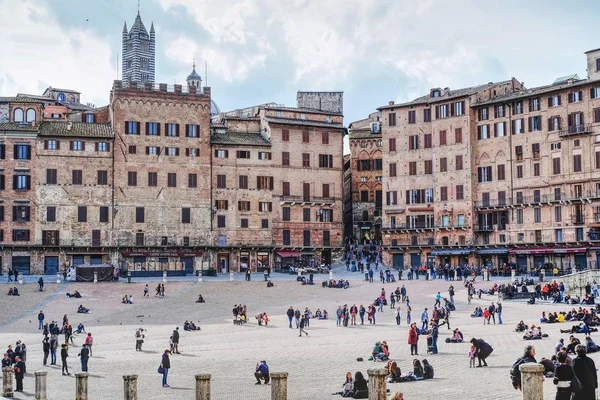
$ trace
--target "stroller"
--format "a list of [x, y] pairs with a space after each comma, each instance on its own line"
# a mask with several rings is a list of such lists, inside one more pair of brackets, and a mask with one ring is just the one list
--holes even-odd
[[434, 353], [433, 346], [433, 339], [431, 336], [427, 336], [427, 354], [432, 354]]

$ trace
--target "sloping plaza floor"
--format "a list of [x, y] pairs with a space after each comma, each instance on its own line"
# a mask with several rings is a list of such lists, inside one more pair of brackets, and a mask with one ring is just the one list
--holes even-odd
[[[84, 335], [75, 336], [76, 345], [70, 348], [69, 366], [72, 376], [62, 377], [60, 367], [42, 366], [42, 336], [37, 328], [37, 314], [42, 308], [48, 320], [60, 321], [65, 313], [75, 328], [80, 321], [94, 337], [93, 356], [89, 362], [89, 399], [123, 399], [123, 374], [138, 374], [139, 399], [194, 399], [195, 373], [212, 373], [212, 399], [270, 399], [270, 386], [254, 386], [253, 372], [257, 361], [265, 359], [273, 372], [288, 372], [289, 399], [332, 399], [331, 393], [340, 390], [345, 373], [383, 367], [385, 363], [357, 362], [358, 356], [367, 360], [376, 341], [387, 340], [393, 358], [404, 372], [412, 368], [405, 316], [399, 328], [389, 307], [377, 315], [377, 326], [335, 327], [335, 318], [323, 321], [311, 320], [308, 337], [299, 338], [297, 329], [289, 329], [285, 312], [290, 305], [296, 308], [325, 309], [334, 317], [338, 305], [367, 304], [375, 299], [383, 286], [388, 294], [402, 284], [406, 285], [411, 300], [413, 321], [417, 321], [424, 307], [432, 308], [437, 290], [446, 296], [450, 282], [417, 280], [385, 284], [364, 282], [361, 274], [338, 271], [335, 278], [350, 277], [350, 289], [324, 289], [320, 285], [327, 275], [315, 275], [315, 286], [302, 286], [289, 275], [274, 277], [275, 287], [267, 289], [262, 277], [254, 276], [252, 282], [226, 281], [224, 277], [198, 282], [181, 280], [165, 283], [166, 298], [154, 298], [154, 288], [159, 280], [138, 280], [132, 284], [120, 283], [85, 284], [81, 283], [46, 284], [45, 292], [38, 292], [34, 283], [21, 284], [19, 297], [0, 296], [0, 349], [21, 340], [28, 346], [25, 392], [15, 394], [16, 399], [32, 398], [34, 391], [34, 371], [48, 370], [48, 394], [50, 399], [69, 399], [74, 397], [75, 387], [74, 373], [81, 370], [77, 355]], [[504, 302], [504, 325], [483, 326], [483, 320], [468, 317], [475, 306], [487, 306], [496, 296], [484, 296], [467, 305], [466, 292], [460, 282], [452, 282], [457, 290], [455, 298], [457, 308], [450, 320], [452, 328], [459, 327], [468, 341], [472, 337], [483, 338], [496, 349], [488, 360], [489, 368], [470, 368], [467, 354], [470, 344], [444, 344], [451, 331], [440, 328], [439, 355], [426, 355], [426, 338], [419, 341], [419, 359], [427, 358], [435, 370], [435, 380], [388, 385], [392, 392], [403, 391], [406, 400], [478, 398], [483, 399], [518, 399], [521, 395], [511, 387], [509, 368], [521, 354], [526, 344], [535, 344], [538, 358], [552, 356], [554, 346], [560, 337], [569, 338], [558, 330], [567, 324], [546, 325], [543, 329], [550, 337], [541, 341], [525, 342], [513, 329], [519, 320], [537, 324], [541, 311], [566, 310], [566, 306], [537, 305], [529, 306], [522, 302]], [[181, 328], [180, 355], [172, 355], [168, 389], [161, 388], [161, 376], [156, 373], [163, 350], [167, 348], [170, 334], [177, 325]], [[232, 305], [241, 303], [248, 305], [249, 323], [234, 327], [231, 316]], [[139, 326], [147, 329], [143, 352], [136, 352], [134, 332]], [[201, 332], [182, 332], [185, 319], [200, 321]], [[266, 311], [272, 319], [268, 327], [259, 327], [253, 316]], [[553, 398], [555, 390], [550, 379], [544, 382], [544, 398]], [[135, 305], [124, 305], [119, 301], [126, 294], [134, 295]], [[64, 293], [76, 290], [82, 293], [83, 299], [68, 299]], [[75, 314], [80, 303], [92, 310], [90, 315]], [[144, 283], [150, 283], [151, 298], [142, 298]], [[194, 303], [200, 292], [207, 301], [203, 304]], [[477, 282], [477, 288], [488, 288], [492, 283]], [[0, 288], [5, 293], [9, 286], [3, 283]], [[593, 353], [596, 363], [600, 364], [600, 357]]]

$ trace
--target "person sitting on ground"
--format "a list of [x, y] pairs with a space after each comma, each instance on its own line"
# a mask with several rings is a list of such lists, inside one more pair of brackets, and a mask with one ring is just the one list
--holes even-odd
[[338, 392], [332, 393], [332, 395], [340, 395], [343, 397], [352, 397], [354, 392], [353, 391], [354, 387], [353, 386], [353, 380], [351, 372], [347, 372], [346, 374], [345, 381], [342, 386], [342, 390]]
[[555, 311], [554, 313], [550, 312], [548, 314], [548, 323], [556, 323], [557, 321], [557, 314]]
[[448, 338], [446, 339], [446, 343], [462, 343], [464, 339], [462, 332], [457, 328], [455, 328], [453, 332], [453, 334], [452, 338]]
[[133, 298], [132, 294], [131, 296], [130, 294], [127, 300], [127, 304], [132, 304], [134, 303]]
[[190, 320], [189, 323], [190, 330], [194, 331], [197, 330], [201, 330], [201, 328], [196, 326], [193, 322], [193, 321]]
[[75, 291], [72, 293], [67, 292], [66, 295], [67, 297], [72, 298], [70, 297], [75, 298], [80, 298], [82, 297], [80, 293], [77, 291]]
[[382, 346], [381, 342], [376, 342], [372, 352], [372, 355], [373, 361], [382, 361], [386, 360], [386, 355], [384, 351], [384, 347]]
[[585, 339], [586, 344], [587, 352], [588, 353], [598, 352], [600, 349], [596, 343], [594, 342], [590, 336], [586, 336]]
[[[535, 304], [536, 297], [535, 299], [535, 294], [531, 294], [530, 296], [530, 300], [527, 301], [527, 304], [531, 305]], [[525, 285], [524, 287], [526, 288]]]
[[413, 373], [416, 379], [419, 380], [424, 379], [424, 371], [420, 361], [418, 359], [414, 359], [413, 362]]
[[388, 364], [387, 372], [388, 372], [387, 378], [387, 382], [389, 383], [393, 383], [400, 382], [401, 374], [402, 376], [401, 371], [396, 362], [394, 361], [393, 361]]
[[322, 314], [320, 310], [321, 309], [317, 309], [315, 313], [315, 318], [321, 319], [322, 315]]
[[542, 336], [541, 327], [537, 327], [537, 329], [533, 324], [528, 332], [527, 331], [523, 337], [524, 340], [533, 340], [542, 339]]
[[564, 346], [564, 340], [562, 337], [555, 346], [555, 354], [557, 354]]
[[575, 350], [576, 346], [581, 344], [580, 340], [572, 335], [571, 335], [569, 339], [570, 342], [566, 348], [567, 352], [567, 354], [571, 353], [576, 354]]
[[127, 304], [128, 302], [128, 298], [126, 294], [122, 299], [122, 301], [121, 299], [122, 304]]
[[482, 317], [483, 315], [483, 313], [480, 307], [476, 307], [474, 311], [470, 316], [473, 317]]
[[81, 334], [81, 333], [85, 333], [85, 329], [84, 325], [80, 322], [78, 325], [76, 332], [76, 333]]
[[205, 301], [200, 293], [198, 299], [196, 302], [197, 303], [205, 303]]
[[546, 318], [546, 313], [544, 312], [542, 312], [542, 317], [541, 315], [540, 322], [543, 323], [547, 323], [548, 321], [547, 316]]
[[[585, 330], [585, 324], [581, 324], [577, 325], [572, 325], [571, 329], [560, 330], [561, 333], [586, 333]], [[589, 328], [590, 333], [591, 332], [596, 332], [599, 330], [596, 328]]]
[[319, 317], [320, 320], [328, 319], [328, 312], [325, 310], [323, 310], [322, 317]]
[[17, 287], [12, 287], [14, 288], [9, 289], [8, 295], [16, 296], [20, 296], [19, 292]]
[[90, 313], [89, 309], [86, 308], [81, 305], [80, 304], [77, 310], [77, 313], [82, 313], [86, 314]]
[[369, 395], [368, 387], [367, 382], [363, 375], [361, 371], [357, 371], [354, 376], [353, 389], [354, 392], [352, 398], [357, 399], [368, 399]]
[[274, 287], [274, 283], [273, 285], [272, 281], [268, 280], [267, 283], [267, 287]]
[[517, 324], [517, 327], [515, 329], [516, 332], [523, 332], [528, 329], [527, 328], [527, 327], [522, 320]]
[[433, 368], [426, 359], [423, 359], [422, 363], [423, 369], [423, 379], [433, 379], [434, 375], [434, 370]]
[[262, 360], [259, 365], [258, 363], [257, 363], [255, 371], [255, 377], [257, 381], [257, 382], [254, 384], [259, 385], [261, 384], [261, 380], [264, 380], [264, 384], [268, 384], [270, 381], [269, 369], [267, 363], [266, 365], [266, 361]]

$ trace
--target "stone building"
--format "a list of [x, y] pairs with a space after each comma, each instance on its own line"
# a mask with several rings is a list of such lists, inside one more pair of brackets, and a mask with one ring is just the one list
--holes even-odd
[[155, 83], [155, 32], [153, 23], [152, 22], [149, 34], [142, 21], [138, 10], [135, 21], [129, 32], [125, 21], [122, 34], [122, 80], [128, 82], [151, 83]]
[[349, 125], [349, 144], [350, 144], [352, 176], [351, 183], [352, 211], [352, 229], [345, 234], [362, 242], [366, 240], [381, 240], [383, 163], [383, 143], [381, 131], [380, 112], [373, 112], [368, 118], [354, 122]]

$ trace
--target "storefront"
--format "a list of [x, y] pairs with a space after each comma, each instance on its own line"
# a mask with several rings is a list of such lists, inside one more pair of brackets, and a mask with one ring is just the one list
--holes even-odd
[[437, 249], [432, 251], [429, 255], [436, 258], [435, 264], [450, 265], [463, 265], [468, 264], [468, 258], [470, 253], [474, 252], [474, 249], [468, 248], [461, 249]]
[[399, 269], [403, 269], [404, 267], [404, 253], [396, 253], [392, 254], [392, 264], [393, 268]]
[[198, 258], [202, 257], [203, 252], [197, 251], [142, 251], [138, 252], [122, 252], [121, 255], [124, 259], [121, 264], [122, 268], [122, 274], [126, 274], [127, 272], [131, 272], [132, 276], [162, 276], [165, 270], [168, 276], [182, 276], [195, 273], [195, 265], [202, 265]]
[[477, 254], [479, 257], [479, 265], [495, 269], [497, 274], [502, 270], [505, 265], [508, 265], [508, 249], [504, 248], [489, 248], [487, 249], [481, 249], [477, 250]]
[[299, 261], [301, 257], [301, 253], [298, 251], [294, 251], [280, 250], [276, 252], [277, 261], [276, 259], [276, 269], [287, 269], [296, 265]]
[[31, 257], [28, 255], [19, 255], [17, 256], [13, 255], [12, 258], [12, 269], [17, 271], [21, 274], [25, 275], [29, 275], [30, 274], [31, 262]]
[[510, 249], [509, 254], [515, 258], [517, 265], [520, 270], [525, 270], [529, 272], [537, 272], [541, 269], [552, 269], [557, 268], [562, 273], [568, 273], [572, 268], [583, 269], [587, 267], [587, 248], [578, 247], [550, 248], [532, 248]]

